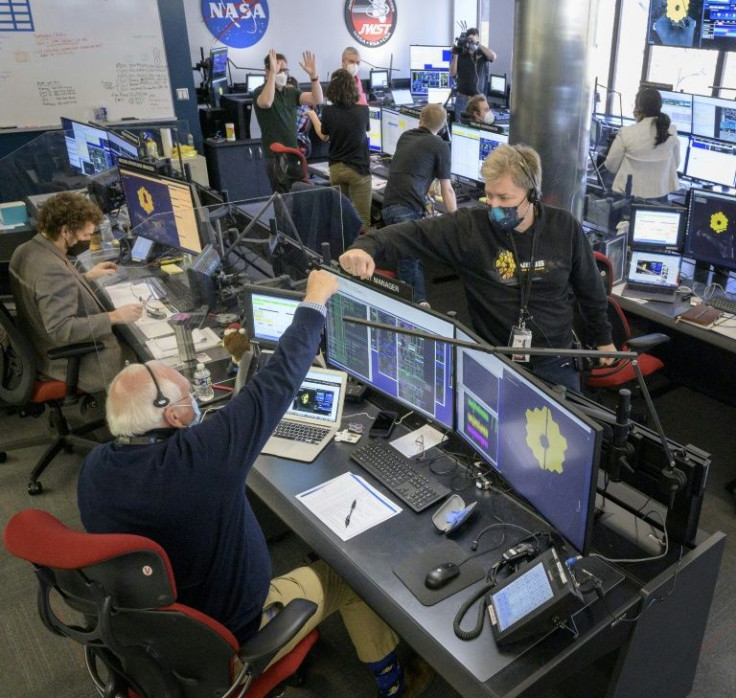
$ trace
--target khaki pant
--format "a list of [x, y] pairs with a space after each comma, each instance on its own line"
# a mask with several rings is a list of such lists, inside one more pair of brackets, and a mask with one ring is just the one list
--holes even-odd
[[318, 609], [292, 641], [285, 646], [274, 659], [272, 664], [286, 654], [315, 627], [334, 612], [339, 611], [360, 661], [366, 663], [379, 661], [396, 648], [399, 641], [398, 635], [378, 617], [328, 565], [320, 560], [309, 566], [295, 569], [283, 576], [272, 579], [268, 595], [265, 602], [261, 628], [273, 617], [273, 611], [277, 611], [295, 598], [305, 598], [317, 604]]
[[330, 184], [334, 186], [339, 186], [341, 193], [349, 198], [355, 207], [366, 229], [371, 226], [372, 175], [360, 175], [353, 169], [343, 163], [334, 163], [329, 166]]

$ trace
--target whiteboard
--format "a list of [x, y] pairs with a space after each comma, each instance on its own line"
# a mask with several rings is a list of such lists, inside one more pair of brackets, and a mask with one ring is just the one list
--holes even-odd
[[85, 122], [93, 119], [97, 108], [105, 106], [111, 121], [130, 117], [157, 119], [173, 117], [174, 111], [157, 0], [0, 0], [0, 127], [58, 127], [61, 115]]

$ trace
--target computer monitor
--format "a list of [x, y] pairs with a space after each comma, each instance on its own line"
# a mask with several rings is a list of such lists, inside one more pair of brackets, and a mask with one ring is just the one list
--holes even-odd
[[132, 158], [138, 158], [138, 147], [129, 140], [104, 128], [76, 121], [65, 117], [61, 117], [61, 126], [64, 133], [65, 145], [70, 166], [85, 175], [93, 175], [107, 170], [115, 166], [120, 155]]
[[629, 225], [629, 245], [634, 249], [670, 251], [676, 251], [681, 252], [684, 240], [686, 218], [687, 210], [679, 207], [632, 204], [631, 209], [631, 215]]
[[157, 173], [154, 167], [146, 167], [142, 162], [138, 166], [122, 160], [119, 165], [120, 178], [133, 232], [165, 245], [191, 253], [199, 254], [202, 250], [196, 211], [199, 203], [192, 185], [187, 182], [162, 176]]
[[492, 74], [489, 77], [489, 91], [491, 95], [496, 96], [505, 97], [507, 88], [507, 79], [506, 75]]
[[410, 91], [412, 95], [426, 96], [429, 89], [450, 89], [450, 76], [449, 71], [441, 70], [411, 70], [410, 85]]
[[[457, 433], [561, 534], [584, 556], [590, 550], [597, 478], [603, 429], [592, 420], [578, 412], [537, 379], [515, 367], [507, 358], [467, 348], [456, 348], [456, 393]], [[456, 339], [476, 342], [474, 337], [456, 327]]]
[[736, 197], [722, 193], [693, 188], [690, 192], [684, 255], [700, 263], [710, 264], [731, 271], [736, 271]]
[[249, 93], [253, 93], [256, 89], [264, 84], [266, 79], [265, 74], [259, 74], [247, 73], [246, 76], [246, 91]]
[[723, 141], [736, 142], [736, 100], [694, 95], [692, 103], [692, 135], [715, 139]]
[[405, 406], [421, 414], [448, 429], [453, 429], [454, 398], [451, 345], [344, 322], [344, 317], [354, 317], [408, 329], [415, 329], [449, 338], [454, 336], [454, 325], [446, 319], [353, 279], [337, 275], [339, 290], [328, 302], [328, 313], [326, 329], [327, 364], [345, 371], [378, 391], [390, 396]]
[[370, 72], [369, 87], [371, 91], [376, 91], [381, 92], [389, 87], [388, 71], [381, 69], [372, 69]]
[[245, 315], [248, 337], [258, 341], [262, 348], [274, 349], [282, 335], [291, 324], [298, 305], [301, 303], [303, 295], [297, 291], [250, 284], [245, 284], [242, 289], [241, 300]]
[[382, 111], [380, 107], [369, 106], [369, 127], [368, 136], [369, 150], [373, 152], [381, 152], [382, 146], [381, 115]]
[[451, 125], [451, 173], [456, 179], [468, 183], [482, 183], [483, 181], [480, 171], [482, 163], [491, 151], [500, 145], [508, 143], [508, 136], [505, 134], [488, 131], [470, 125], [460, 124], [456, 122]]
[[419, 127], [419, 121], [418, 117], [411, 116], [392, 109], [383, 108], [381, 112], [381, 147], [383, 152], [389, 156], [393, 156], [395, 152], [397, 143], [399, 138], [404, 131]]
[[452, 47], [448, 46], [432, 45], [410, 45], [410, 70], [426, 70], [449, 71], [450, 65], [452, 58]]
[[692, 135], [690, 139], [690, 145], [686, 164], [685, 175], [690, 178], [729, 187], [733, 187], [736, 180], [736, 158], [733, 153], [736, 145]]
[[224, 77], [227, 75], [228, 60], [228, 48], [226, 47], [210, 48], [210, 77], [212, 80]]
[[692, 125], [693, 95], [688, 93], [659, 90], [662, 100], [662, 112], [666, 113], [670, 118], [672, 123], [676, 126], [678, 133], [687, 134], [691, 133]]

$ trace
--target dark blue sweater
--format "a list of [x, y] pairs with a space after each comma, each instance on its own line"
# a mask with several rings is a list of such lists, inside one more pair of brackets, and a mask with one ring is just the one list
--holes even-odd
[[168, 552], [178, 587], [178, 601], [208, 614], [228, 627], [242, 643], [257, 630], [271, 575], [270, 558], [265, 539], [245, 494], [245, 480], [255, 459], [295, 395], [315, 356], [324, 319], [318, 310], [300, 307], [268, 365], [227, 405], [198, 426], [173, 431], [169, 438], [151, 445], [100, 445], [84, 461], [78, 483], [78, 503], [83, 525], [91, 533], [132, 533], [152, 538]]

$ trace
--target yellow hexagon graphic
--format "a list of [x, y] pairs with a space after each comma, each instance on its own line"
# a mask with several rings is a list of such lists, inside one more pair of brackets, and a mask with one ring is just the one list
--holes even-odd
[[666, 14], [667, 18], [674, 22], [680, 22], [686, 18], [689, 8], [690, 0], [668, 0]]
[[561, 433], [558, 424], [554, 421], [549, 407], [526, 409], [526, 442], [538, 463], [541, 469], [559, 473], [563, 472], [564, 459], [567, 448], [567, 441]]
[[726, 231], [728, 227], [729, 221], [725, 214], [721, 211], [718, 211], [711, 215], [710, 220], [710, 227], [715, 233], [720, 234]]
[[145, 187], [140, 187], [137, 192], [139, 203], [145, 212], [150, 215], [155, 209], [153, 198]]
[[516, 269], [516, 263], [512, 253], [507, 250], [501, 250], [495, 262], [495, 266], [502, 280], [507, 281], [513, 277]]

